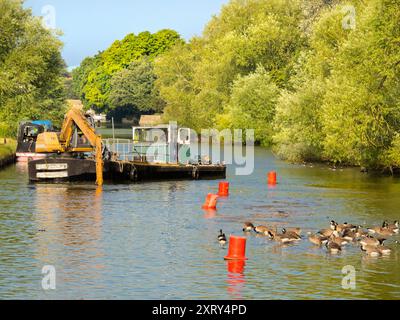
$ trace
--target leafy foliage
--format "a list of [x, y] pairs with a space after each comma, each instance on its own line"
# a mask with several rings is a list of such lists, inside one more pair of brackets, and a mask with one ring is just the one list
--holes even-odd
[[123, 41], [117, 41], [107, 50], [83, 61], [81, 67], [74, 71], [74, 90], [86, 101], [86, 105], [105, 110], [129, 109], [132, 113], [164, 111], [165, 120], [176, 120], [179, 124], [198, 130], [209, 127], [255, 129], [257, 141], [263, 145], [272, 146], [281, 157], [293, 161], [330, 161], [336, 163], [366, 166], [370, 168], [387, 168], [400, 167], [400, 42], [400, 2], [396, 0], [231, 0], [207, 25], [202, 36], [195, 37], [185, 44], [174, 31], [165, 30], [154, 35], [147, 32], [136, 35], [128, 35]]
[[167, 119], [173, 119], [185, 125], [198, 129], [214, 126], [224, 111], [231, 109], [227, 106], [231, 101], [230, 96], [234, 81], [242, 76], [246, 76], [256, 71], [258, 66], [262, 66], [268, 74], [273, 84], [281, 88], [287, 87], [293, 67], [301, 48], [305, 45], [305, 40], [298, 26], [302, 18], [302, 9], [299, 0], [289, 1], [273, 0], [269, 1], [249, 0], [233, 0], [228, 5], [224, 6], [220, 15], [213, 18], [206, 28], [202, 37], [193, 39], [187, 44], [176, 48], [157, 59], [155, 69], [158, 79], [156, 83], [167, 104], [165, 111]]
[[8, 127], [7, 132], [15, 132], [18, 121], [25, 119], [41, 119], [46, 118], [56, 122], [60, 122], [64, 113], [64, 92], [62, 76], [65, 66], [60, 53], [62, 44], [53, 32], [46, 29], [42, 26], [40, 19], [33, 17], [30, 10], [22, 9], [22, 1], [0, 0], [0, 110], [0, 121], [3, 127]]
[[111, 86], [110, 101], [112, 105], [126, 107], [136, 108], [140, 111], [144, 111], [161, 112], [164, 106], [164, 101], [160, 98], [159, 94], [154, 85], [156, 77], [153, 71], [153, 64], [147, 58], [142, 60], [134, 61], [127, 68], [122, 70], [115, 74], [111, 81]]
[[398, 26], [400, 3], [389, 0], [375, 0], [365, 3], [354, 2], [357, 14], [357, 28], [348, 30], [342, 27], [343, 15], [343, 6], [339, 4], [324, 12], [314, 24], [310, 37], [310, 48], [304, 60], [299, 62], [300, 71], [293, 80], [297, 85], [294, 91], [283, 95], [277, 108], [276, 126], [278, 130], [275, 136], [276, 148], [281, 155], [292, 160], [309, 160], [313, 159], [324, 160], [345, 164], [360, 165], [374, 168], [398, 166], [399, 105], [399, 73], [400, 61], [399, 40], [400, 30]]
[[[152, 87], [155, 79], [153, 72], [152, 65], [154, 58], [169, 49], [177, 43], [182, 42], [178, 33], [172, 30], [162, 30], [154, 34], [147, 32], [143, 32], [137, 35], [133, 34], [129, 34], [121, 41], [116, 41], [106, 50], [97, 54], [96, 56], [84, 59], [79, 67], [73, 71], [73, 87], [75, 92], [83, 101], [86, 107], [92, 107], [97, 110], [105, 112], [109, 112], [117, 108], [137, 109], [145, 111], [159, 110], [162, 104], [159, 97], [153, 97], [158, 94], [155, 89], [143, 86], [139, 89], [133, 89], [134, 85], [141, 81], [147, 81], [147, 85]], [[130, 81], [134, 81], [134, 84], [123, 86], [125, 81]], [[144, 106], [145, 102], [150, 102], [150, 105]], [[154, 95], [148, 99], [147, 94]], [[139, 73], [146, 73], [147, 75], [139, 75]], [[143, 58], [145, 62], [141, 64]], [[141, 70], [140, 65], [144, 67]], [[140, 93], [144, 95], [139, 97]], [[134, 94], [131, 89], [135, 90]]]
[[229, 102], [225, 106], [224, 114], [218, 118], [218, 123], [221, 128], [229, 128], [254, 129], [259, 142], [264, 145], [269, 145], [273, 142], [271, 141], [273, 126], [273, 122], [275, 115], [275, 108], [279, 94], [279, 90], [276, 84], [275, 85], [270, 76], [262, 66], [259, 66], [255, 72], [245, 76], [241, 76], [235, 80], [232, 86], [232, 91]]

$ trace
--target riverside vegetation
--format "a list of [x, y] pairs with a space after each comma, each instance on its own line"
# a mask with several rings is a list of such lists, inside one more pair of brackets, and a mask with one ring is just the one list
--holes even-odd
[[15, 136], [19, 121], [27, 119], [51, 119], [57, 124], [61, 123], [64, 112], [64, 91], [63, 82], [65, 71], [65, 64], [61, 56], [62, 43], [58, 38], [59, 33], [45, 29], [40, 19], [32, 16], [31, 11], [23, 8], [23, 2], [18, 0], [0, 0], [0, 132], [0, 136]]
[[[202, 36], [195, 37], [186, 43], [179, 41], [170, 49], [151, 60], [153, 72], [149, 91], [158, 95], [157, 101], [163, 101], [165, 120], [178, 120], [179, 124], [199, 130], [208, 127], [255, 129], [257, 142], [264, 146], [272, 147], [280, 157], [292, 161], [328, 161], [336, 164], [363, 166], [373, 169], [393, 170], [400, 167], [400, 111], [399, 98], [400, 53], [399, 38], [400, 2], [392, 0], [351, 1], [293, 0], [231, 0], [207, 25]], [[112, 78], [98, 69], [106, 65], [111, 52], [122, 51], [112, 57], [125, 57], [125, 41], [116, 43], [101, 55], [94, 58], [99, 66], [95, 68], [82, 65], [76, 73], [88, 72], [85, 82], [107, 81], [101, 87], [111, 90], [110, 96], [98, 94], [95, 99], [87, 93], [91, 86], [90, 82], [80, 94], [88, 105], [136, 108], [142, 109], [142, 104], [134, 102], [140, 90], [111, 92], [131, 74], [132, 83], [146, 73], [137, 71], [139, 64], [149, 64], [149, 59], [134, 59], [134, 63]], [[148, 34], [136, 37], [152, 38]]]
[[[156, 33], [129, 34], [123, 40], [115, 42], [107, 49], [83, 60], [81, 66], [74, 70], [69, 92], [82, 100], [86, 106], [118, 118], [128, 115], [136, 117], [142, 114], [164, 113], [165, 121], [177, 120], [179, 124], [197, 130], [209, 127], [255, 129], [257, 143], [271, 148], [282, 158], [292, 161], [320, 161], [392, 171], [400, 168], [400, 114], [399, 97], [400, 53], [399, 38], [400, 3], [395, 0], [344, 1], [340, 0], [231, 0], [207, 25], [202, 35], [185, 42], [174, 30], [162, 30]], [[42, 28], [38, 20], [14, 0], [0, 0], [0, 25], [5, 31], [0, 38], [0, 122], [10, 125], [22, 117], [61, 119], [65, 89], [63, 85], [64, 65], [59, 52], [62, 45], [55, 34]]]
[[0, 138], [0, 168], [2, 165], [4, 160], [5, 161], [6, 161], [15, 154], [16, 148], [16, 142], [13, 140], [5, 140], [4, 138]]

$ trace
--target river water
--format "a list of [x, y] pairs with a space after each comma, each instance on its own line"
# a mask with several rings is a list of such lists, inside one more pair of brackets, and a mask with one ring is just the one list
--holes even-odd
[[[294, 246], [281, 246], [265, 238], [249, 235], [247, 241], [247, 262], [242, 270], [232, 270], [224, 260], [228, 248], [220, 248], [216, 239], [220, 228], [227, 234], [242, 235], [242, 223], [250, 219], [253, 223], [304, 228], [303, 233], [329, 227], [330, 219], [362, 225], [380, 225], [384, 219], [395, 220], [400, 219], [400, 180], [392, 177], [376, 177], [359, 173], [358, 169], [331, 170], [324, 166], [291, 165], [276, 159], [268, 150], [256, 148], [255, 171], [251, 176], [235, 176], [233, 167], [229, 167], [228, 178], [231, 184], [231, 197], [219, 200], [218, 212], [204, 212], [201, 207], [207, 193], [217, 191], [218, 181], [180, 181], [115, 185], [106, 184], [101, 191], [91, 183], [56, 185], [29, 185], [25, 167], [11, 166], [0, 172], [0, 299], [400, 299], [400, 246], [391, 239], [386, 243], [395, 250], [390, 257], [373, 258], [365, 257], [358, 247], [351, 245], [338, 256], [328, 255], [324, 249], [315, 247], [306, 240]], [[54, 266], [56, 271], [56, 290], [42, 290], [42, 268], [47, 265]], [[356, 289], [348, 290], [342, 289], [342, 268], [351, 265], [356, 269]], [[273, 190], [266, 185], [266, 173], [271, 170], [278, 171], [279, 185]]]

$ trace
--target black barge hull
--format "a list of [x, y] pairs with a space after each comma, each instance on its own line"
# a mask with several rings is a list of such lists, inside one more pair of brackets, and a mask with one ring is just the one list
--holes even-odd
[[[191, 180], [214, 179], [226, 179], [226, 166], [222, 165], [188, 165], [156, 164], [137, 162], [115, 161], [106, 161], [104, 164], [104, 178], [106, 181], [121, 182], [158, 181], [163, 180]], [[78, 181], [96, 181], [96, 164], [94, 160], [85, 159], [63, 158], [49, 158], [40, 160], [30, 161], [28, 165], [29, 171], [29, 178], [31, 182], [54, 183], [58, 183]]]
[[[50, 182], [54, 183], [70, 181], [96, 181], [96, 165], [95, 160], [69, 158], [48, 158], [44, 159], [29, 161], [28, 166], [29, 178], [31, 182]], [[105, 172], [108, 172], [108, 164], [105, 164]]]

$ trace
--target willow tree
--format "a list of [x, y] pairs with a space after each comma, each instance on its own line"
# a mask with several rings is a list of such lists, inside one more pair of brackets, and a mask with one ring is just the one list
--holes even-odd
[[283, 158], [293, 161], [323, 160], [323, 140], [325, 136], [322, 121], [322, 106], [325, 96], [327, 87], [326, 83], [333, 71], [333, 64], [338, 54], [340, 48], [351, 32], [343, 28], [342, 23], [344, 16], [341, 6], [326, 6], [319, 10], [319, 15], [313, 18], [314, 23], [310, 27], [308, 39], [308, 47], [302, 51], [295, 67], [296, 73], [291, 80], [292, 88], [283, 91], [277, 105], [274, 140], [277, 153]]
[[192, 126], [197, 129], [206, 128], [218, 125], [217, 121], [222, 114], [230, 112], [232, 88], [235, 81], [251, 74], [260, 66], [268, 73], [272, 85], [283, 89], [288, 85], [294, 65], [304, 41], [299, 25], [302, 15], [301, 1], [297, 0], [293, 1], [277, 0], [266, 1], [254, 0], [233, 0], [223, 7], [220, 14], [212, 19], [206, 27], [202, 36], [193, 39], [186, 45], [157, 59], [155, 68], [158, 79], [157, 84], [162, 96], [166, 100], [167, 104], [165, 111], [168, 118], [176, 120], [183, 125]]
[[[399, 166], [400, 134], [399, 83], [400, 59], [399, 40], [400, 33], [399, 22], [400, 2], [391, 0], [372, 0], [367, 2], [345, 1], [324, 9], [313, 24], [310, 34], [310, 48], [305, 51], [297, 66], [298, 72], [292, 80], [294, 89], [283, 93], [277, 107], [275, 143], [280, 156], [293, 160], [321, 160], [353, 165], [361, 165], [373, 168]], [[349, 12], [355, 13], [353, 26], [346, 24]]]
[[400, 2], [392, 0], [372, 0], [365, 3], [359, 16], [357, 25], [340, 49], [337, 58], [334, 63], [332, 75], [327, 83], [327, 90], [322, 109], [325, 135], [324, 144], [324, 156], [334, 161], [377, 168], [384, 166], [400, 166], [395, 154], [399, 147], [400, 121], [400, 30], [399, 26], [400, 16]]

